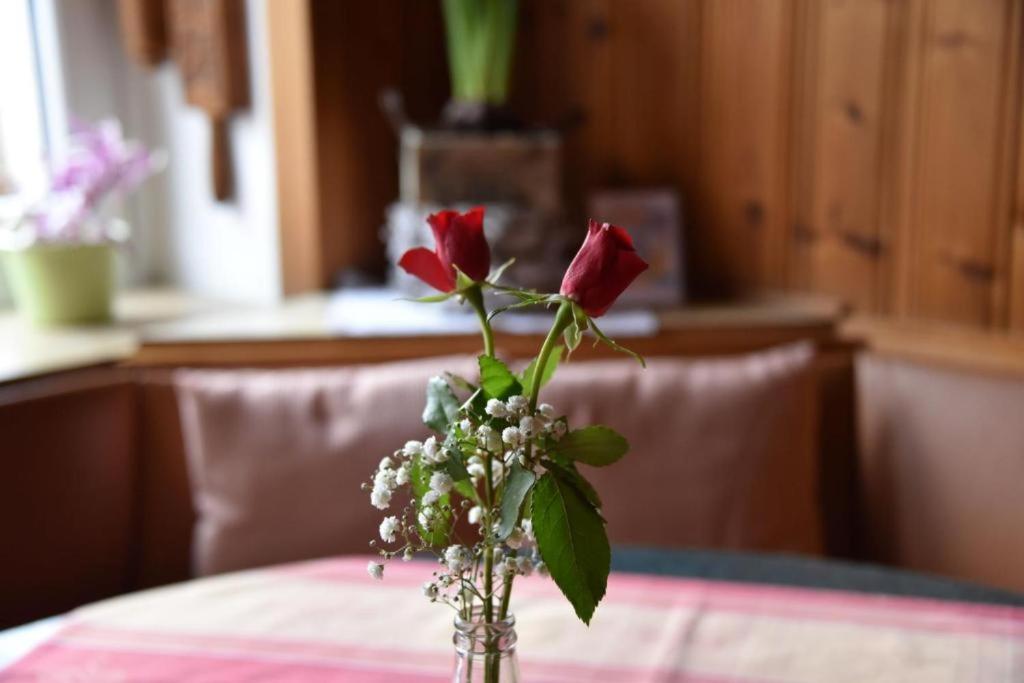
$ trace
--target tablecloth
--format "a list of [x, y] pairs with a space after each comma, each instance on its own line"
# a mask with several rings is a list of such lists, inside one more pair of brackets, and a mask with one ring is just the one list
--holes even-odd
[[[620, 573], [611, 574], [607, 594], [589, 628], [579, 623], [553, 583], [540, 576], [517, 580], [514, 600], [523, 680], [531, 683], [587, 681], [720, 683], [725, 681], [782, 683], [834, 681], [1024, 681], [1024, 608]], [[381, 583], [366, 575], [366, 558], [340, 558], [260, 569], [203, 579], [105, 601], [71, 612], [54, 636], [0, 674], [0, 681], [163, 681], [212, 683], [245, 681], [403, 683], [447, 680], [452, 664], [452, 611], [424, 600], [418, 590], [433, 568], [425, 562], [391, 562]]]

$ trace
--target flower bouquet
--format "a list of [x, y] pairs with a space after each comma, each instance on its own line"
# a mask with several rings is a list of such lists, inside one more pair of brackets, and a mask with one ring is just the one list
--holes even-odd
[[[437, 244], [434, 250], [421, 247], [405, 252], [398, 265], [442, 292], [419, 301], [440, 302], [454, 297], [474, 308], [482, 330], [484, 353], [479, 358], [479, 377], [471, 379], [445, 373], [428, 381], [423, 421], [435, 434], [422, 441], [410, 441], [383, 460], [365, 488], [374, 507], [390, 513], [379, 526], [379, 559], [369, 563], [368, 572], [378, 580], [384, 576], [386, 562], [397, 557], [407, 561], [420, 553], [433, 553], [440, 565], [423, 587], [425, 597], [455, 609], [456, 681], [508, 682], [518, 680], [513, 615], [508, 611], [515, 577], [538, 572], [551, 576], [583, 622], [589, 623], [604, 593], [611, 560], [600, 498], [578, 466], [604, 467], [613, 464], [628, 452], [627, 440], [605, 425], [572, 428], [554, 406], [541, 402], [541, 390], [588, 329], [597, 340], [644, 361], [603, 334], [593, 319], [603, 315], [634, 278], [647, 268], [624, 228], [591, 221], [583, 245], [566, 272], [558, 295], [502, 287], [497, 281], [508, 263], [491, 273], [489, 248], [483, 234], [483, 208], [462, 214], [445, 210], [428, 218]], [[490, 321], [505, 310], [531, 306], [557, 307], [554, 322], [538, 353], [522, 372], [516, 373], [495, 356]], [[512, 304], [487, 312], [482, 294], [488, 288], [510, 297]], [[395, 495], [407, 488], [407, 498], [398, 504]]]
[[104, 219], [103, 208], [112, 196], [125, 196], [162, 165], [161, 156], [123, 138], [120, 125], [115, 119], [95, 125], [75, 121], [66, 157], [53, 168], [45, 197], [33, 203], [15, 223], [0, 234], [5, 267], [16, 303], [36, 322], [49, 323], [102, 321], [109, 318], [113, 288], [113, 246], [128, 240], [128, 228], [123, 221]]

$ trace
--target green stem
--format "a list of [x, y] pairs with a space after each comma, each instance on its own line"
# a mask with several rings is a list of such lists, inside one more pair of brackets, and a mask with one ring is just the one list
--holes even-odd
[[479, 285], [474, 285], [464, 291], [464, 296], [466, 300], [473, 308], [476, 313], [479, 320], [484, 344], [484, 351], [485, 355], [494, 357], [494, 345], [493, 332], [487, 318], [487, 313], [483, 299], [482, 291]]
[[[566, 300], [561, 303], [552, 326], [539, 352], [530, 386], [528, 390], [530, 411], [531, 415], [536, 411], [544, 369], [560, 337], [565, 330], [573, 321], [572, 302]], [[509, 574], [505, 582], [502, 593], [499, 611], [499, 619], [506, 619], [509, 607], [514, 574]], [[528, 451], [533, 447], [528, 446]]]
[[553, 325], [541, 347], [535, 366], [535, 370], [533, 374], [531, 384], [528, 390], [530, 411], [532, 414], [536, 409], [544, 371], [550, 356], [563, 332], [573, 322], [572, 301], [564, 300], [557, 311]]

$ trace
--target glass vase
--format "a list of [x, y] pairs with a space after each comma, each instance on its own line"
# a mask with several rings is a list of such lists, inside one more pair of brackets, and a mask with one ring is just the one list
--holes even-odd
[[455, 647], [455, 663], [452, 683], [519, 683], [520, 678], [518, 662], [515, 648], [517, 640], [514, 616], [510, 614], [504, 619], [488, 623], [479, 612], [475, 612], [469, 620], [463, 619], [461, 615], [456, 617], [453, 640]]

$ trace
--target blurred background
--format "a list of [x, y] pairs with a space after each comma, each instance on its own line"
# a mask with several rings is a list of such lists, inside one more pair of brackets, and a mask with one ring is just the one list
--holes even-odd
[[[375, 366], [480, 350], [473, 317], [455, 305], [415, 310], [397, 298], [425, 293], [390, 265], [408, 247], [432, 243], [423, 218], [439, 208], [485, 205], [495, 263], [515, 257], [507, 281], [552, 292], [583, 237], [588, 216], [628, 227], [652, 268], [606, 318], [605, 331], [662, 363], [680, 394], [647, 394], [587, 342], [579, 350], [578, 390], [636, 391], [636, 412], [597, 408], [623, 432], [659, 433], [643, 419], [675, 404], [692, 410], [713, 395], [715, 411], [646, 446], [658, 458], [719, 451], [761, 458], [755, 465], [676, 472], [703, 502], [737, 471], [754, 472], [763, 486], [729, 492], [734, 522], [722, 527], [723, 509], [695, 502], [684, 525], [668, 516], [652, 537], [614, 529], [613, 543], [808, 554], [870, 562], [1024, 591], [1024, 425], [1024, 109], [1022, 0], [495, 0], [489, 20], [459, 24], [459, 0], [0, 0], [0, 216], [5, 284], [0, 291], [0, 458], [9, 469], [0, 486], [0, 529], [18, 556], [0, 567], [0, 625], [19, 623], [109, 595], [194, 576], [203, 497], [225, 492], [196, 491], [213, 451], [245, 455], [252, 442], [212, 440], [178, 410], [204, 394], [182, 369], [213, 372], [235, 392], [241, 422], [225, 422], [228, 437], [261, 420], [249, 370], [270, 373], [285, 398], [306, 385], [299, 366], [370, 373], [379, 405], [421, 400], [421, 381], [393, 385], [371, 373]], [[363, 529], [328, 528], [304, 547], [255, 549], [217, 570], [365, 549]], [[532, 355], [550, 319], [524, 314], [504, 317], [497, 346], [512, 361]], [[308, 396], [310, 411], [279, 433], [323, 429], [322, 405]], [[368, 470], [364, 464], [334, 472], [334, 491], [352, 490]], [[248, 492], [275, 485], [249, 473], [243, 458], [233, 471]], [[326, 493], [299, 526], [339, 515]], [[416, 408], [403, 409], [413, 421], [375, 426], [417, 438]], [[335, 378], [316, 391], [331, 393], [350, 380]], [[776, 356], [794, 343], [814, 353]], [[323, 449], [367, 449], [359, 439]], [[777, 496], [794, 504], [778, 515]]]

